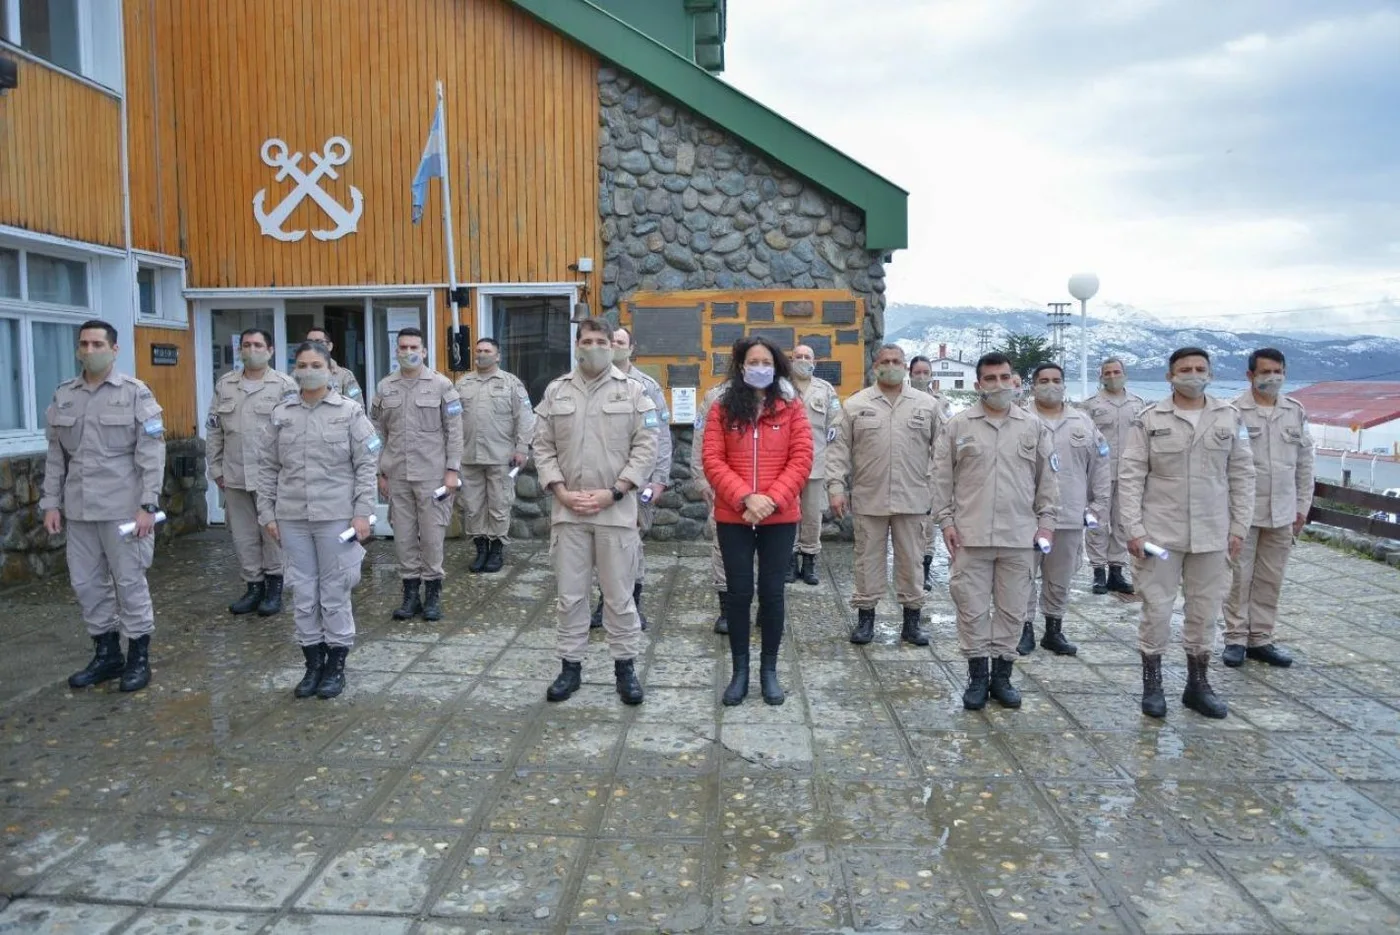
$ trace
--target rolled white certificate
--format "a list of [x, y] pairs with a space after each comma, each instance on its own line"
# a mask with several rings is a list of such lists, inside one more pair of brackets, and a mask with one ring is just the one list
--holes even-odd
[[518, 475], [520, 471], [520, 466], [514, 466], [508, 473], [508, 478], [515, 479]]
[[1170, 558], [1169, 550], [1156, 545], [1150, 542], [1144, 542], [1142, 546], [1144, 553], [1163, 560]]
[[450, 492], [448, 486], [444, 485], [437, 488], [434, 492], [434, 499], [440, 501], [446, 499]]
[[1084, 516], [1084, 524], [1086, 528], [1093, 529], [1097, 529], [1099, 526], [1099, 520], [1095, 514], [1086, 510]]
[[644, 504], [650, 504], [655, 494], [649, 487], [642, 490], [640, 497], [640, 501]]
[[[118, 530], [120, 536], [124, 538], [129, 538], [136, 532], [136, 525], [135, 521], [130, 521], [119, 525]], [[153, 523], [158, 524], [166, 520], [167, 517], [164, 511], [157, 511], [153, 516]]]
[[1035, 545], [1038, 550], [1043, 553], [1050, 553], [1053, 544], [1047, 539], [1043, 537], [1036, 537], [1035, 541]]
[[352, 526], [340, 534], [338, 538], [343, 543], [348, 544], [354, 541], [357, 537], [357, 532]]

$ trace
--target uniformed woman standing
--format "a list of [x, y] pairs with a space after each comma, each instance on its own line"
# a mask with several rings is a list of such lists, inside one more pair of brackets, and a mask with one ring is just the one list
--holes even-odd
[[[306, 341], [296, 348], [293, 376], [301, 390], [298, 396], [278, 405], [273, 412], [260, 463], [258, 491], [259, 520], [282, 545], [286, 559], [286, 581], [294, 593], [295, 630], [305, 658], [306, 672], [294, 693], [299, 699], [317, 695], [323, 699], [338, 696], [345, 686], [344, 665], [356, 633], [349, 594], [359, 581], [364, 550], [361, 543], [369, 537], [375, 510], [375, 474], [381, 442], [362, 407], [330, 388], [330, 357], [325, 345]], [[340, 536], [353, 527], [354, 537], [344, 542]]]

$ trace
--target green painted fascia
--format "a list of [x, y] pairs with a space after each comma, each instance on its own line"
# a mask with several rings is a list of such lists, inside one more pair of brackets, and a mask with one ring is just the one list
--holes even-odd
[[866, 221], [866, 247], [873, 251], [890, 251], [908, 247], [908, 193], [805, 130], [587, 0], [509, 0], [518, 8], [629, 72], [864, 212]]

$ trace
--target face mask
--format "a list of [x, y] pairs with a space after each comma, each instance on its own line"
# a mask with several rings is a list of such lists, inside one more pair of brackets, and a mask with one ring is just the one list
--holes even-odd
[[421, 366], [423, 362], [423, 354], [419, 351], [409, 351], [405, 352], [399, 352], [396, 356], [399, 366], [404, 369], [415, 370]]
[[926, 390], [931, 386], [932, 380], [931, 376], [910, 376], [910, 382], [913, 387], [920, 390]]
[[303, 390], [317, 390], [327, 386], [330, 378], [330, 373], [328, 369], [296, 369], [293, 375], [299, 387]]
[[743, 377], [745, 384], [756, 389], [765, 389], [772, 384], [774, 377], [774, 367], [765, 365], [755, 366], [744, 366]]
[[903, 365], [888, 364], [875, 367], [875, 374], [877, 382], [885, 386], [894, 386], [903, 382], [907, 371]]
[[1255, 378], [1254, 385], [1255, 390], [1264, 395], [1269, 396], [1276, 396], [1280, 391], [1285, 379], [1284, 374], [1270, 374]]
[[479, 354], [475, 356], [475, 362], [476, 368], [480, 370], [485, 369], [490, 369], [496, 365], [497, 360], [495, 354]]
[[814, 374], [815, 366], [815, 361], [798, 360], [794, 360], [791, 364], [793, 372], [796, 376], [802, 379], [808, 379]]
[[98, 375], [107, 371], [112, 365], [116, 356], [114, 351], [106, 350], [78, 353], [78, 359], [85, 372], [92, 375]]
[[1188, 399], [1195, 399], [1203, 396], [1206, 388], [1210, 382], [1210, 377], [1202, 375], [1184, 375], [1171, 378], [1171, 384], [1176, 392]]
[[590, 346], [578, 348], [577, 357], [579, 367], [587, 375], [596, 376], [604, 371], [611, 364], [613, 357], [612, 347], [607, 346]]
[[631, 358], [632, 350], [629, 346], [628, 348], [613, 348], [612, 353], [612, 361], [616, 364], [624, 364], [629, 362]]
[[260, 370], [267, 366], [271, 358], [270, 352], [264, 350], [252, 349], [240, 349], [240, 358], [245, 367], [257, 370]]
[[1116, 376], [1112, 377], [1102, 377], [1101, 382], [1103, 387], [1110, 392], [1117, 392], [1123, 389], [1126, 383], [1126, 378], [1121, 376]]
[[1047, 384], [1038, 384], [1033, 387], [1033, 394], [1036, 401], [1047, 406], [1054, 406], [1062, 404], [1065, 396], [1065, 389], [1063, 385]]
[[1013, 387], [999, 387], [992, 389], [979, 391], [979, 395], [986, 407], [999, 411], [1009, 409], [1016, 391]]

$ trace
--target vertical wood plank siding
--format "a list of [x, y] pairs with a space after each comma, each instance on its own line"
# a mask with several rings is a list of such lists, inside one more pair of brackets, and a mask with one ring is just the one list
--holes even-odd
[[[194, 329], [170, 329], [145, 326], [138, 326], [135, 331], [135, 346], [134, 350], [138, 378], [146, 382], [162, 407], [167, 438], [189, 438], [197, 435], [199, 414], [196, 409], [196, 398], [193, 390], [195, 369]], [[179, 349], [179, 363], [174, 366], [151, 366], [151, 348], [153, 344], [176, 345]]]

